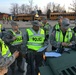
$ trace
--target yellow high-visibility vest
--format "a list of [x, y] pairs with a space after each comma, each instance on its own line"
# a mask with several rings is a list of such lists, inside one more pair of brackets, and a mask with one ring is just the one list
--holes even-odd
[[2, 47], [1, 52], [1, 53], [4, 58], [12, 56], [11, 55], [11, 53], [8, 47], [0, 37], [0, 42], [2, 46], [1, 49]]
[[55, 26], [56, 31], [58, 29], [60, 29], [60, 25], [57, 23]]
[[22, 44], [23, 40], [22, 39], [22, 33], [23, 32], [19, 31], [21, 33], [17, 34], [12, 30], [10, 30], [16, 38], [17, 39], [12, 42], [11, 41], [11, 45], [14, 45], [12, 46]]
[[[63, 35], [62, 31], [60, 30], [59, 31], [56, 31], [56, 36], [55, 36], [56, 41], [58, 41], [58, 42], [66, 42], [66, 43], [70, 43], [70, 41], [72, 37], [72, 30], [69, 28], [67, 31], [65, 37]], [[64, 37], [64, 38], [63, 38]]]
[[31, 49], [37, 51], [43, 46], [44, 41], [45, 37], [44, 30], [42, 29], [39, 30], [37, 34], [32, 28], [29, 29], [27, 29], [27, 31], [29, 38], [27, 45], [28, 49]]

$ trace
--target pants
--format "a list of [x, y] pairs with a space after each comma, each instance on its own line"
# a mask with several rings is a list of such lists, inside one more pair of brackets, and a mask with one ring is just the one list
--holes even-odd
[[22, 64], [23, 56], [22, 58], [21, 47], [20, 45], [18, 46], [13, 46], [9, 47], [12, 54], [17, 50], [20, 52], [19, 55], [14, 62], [10, 67], [12, 71], [15, 71], [15, 65], [17, 61], [18, 70], [19, 69], [20, 69]]
[[57, 49], [56, 47], [52, 46], [52, 49], [53, 51]]
[[19, 69], [21, 69], [22, 62], [23, 58], [21, 54], [20, 53], [17, 59], [16, 57], [16, 59], [12, 65], [10, 67], [12, 71], [15, 71], [15, 66], [17, 61], [18, 70]]
[[37, 53], [36, 51], [30, 50], [29, 51], [26, 56], [26, 62], [28, 63], [27, 66], [27, 71], [26, 75], [38, 75], [39, 70], [38, 67], [40, 67], [42, 64], [43, 57], [42, 59], [43, 53], [39, 52], [41, 53]]

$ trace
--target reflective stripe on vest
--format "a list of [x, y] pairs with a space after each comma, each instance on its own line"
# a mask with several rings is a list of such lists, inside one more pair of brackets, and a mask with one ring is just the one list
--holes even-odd
[[41, 23], [42, 27], [41, 25], [42, 30], [43, 28], [45, 32], [45, 35], [49, 34], [50, 27], [49, 23], [43, 24], [45, 23]]
[[8, 47], [1, 38], [0, 41], [2, 45], [2, 49], [1, 52], [2, 50], [2, 55], [4, 58], [9, 57], [11, 56], [11, 52], [10, 52]]
[[14, 46], [15, 45], [23, 44], [22, 43], [23, 40], [22, 39], [22, 32], [20, 31], [19, 30], [20, 34], [16, 34], [13, 30], [10, 30], [16, 38], [16, 40], [15, 40], [10, 44]]
[[46, 35], [50, 33], [49, 32], [50, 25], [48, 23], [44, 25], [44, 30], [45, 28]]
[[28, 49], [36, 50], [36, 51], [40, 49], [43, 45], [45, 37], [44, 32], [44, 30], [42, 29], [39, 30], [37, 34], [32, 28], [28, 29], [27, 30], [29, 38], [27, 45]]
[[[56, 31], [56, 35], [55, 38], [57, 42], [61, 42], [65, 42], [69, 43], [72, 37], [72, 30], [69, 28], [66, 33], [65, 38], [63, 35], [62, 31], [60, 30], [61, 31]], [[63, 37], [64, 37], [64, 41], [63, 41]]]
[[0, 31], [1, 33], [2, 26], [0, 23]]
[[56, 31], [58, 29], [60, 29], [60, 25], [58, 24], [56, 24], [55, 27]]

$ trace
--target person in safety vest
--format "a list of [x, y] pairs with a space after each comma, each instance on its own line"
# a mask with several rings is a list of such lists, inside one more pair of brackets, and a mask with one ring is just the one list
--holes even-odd
[[[25, 44], [24, 44], [27, 48], [26, 61], [28, 63], [27, 66], [27, 71], [26, 75], [38, 75], [39, 71], [38, 67], [42, 65], [42, 62], [43, 52], [36, 52], [45, 45], [45, 34], [43, 29], [39, 27], [41, 26], [40, 25], [38, 21], [37, 20], [32, 22], [33, 27], [31, 28], [27, 28], [26, 31], [26, 35], [24, 36], [25, 40], [24, 38], [25, 42]], [[37, 68], [34, 68], [34, 64], [35, 66]], [[35, 60], [35, 65], [34, 63]]]
[[68, 18], [64, 18], [62, 21], [60, 28], [56, 30], [53, 30], [53, 31], [50, 36], [50, 41], [51, 45], [55, 47], [54, 49], [52, 47], [52, 50], [59, 48], [58, 47], [62, 46], [63, 47], [67, 47], [75, 43], [74, 40], [75, 42], [75, 38], [74, 34], [69, 26], [70, 24], [69, 19]]
[[[17, 59], [16, 58], [17, 61], [18, 71], [22, 73], [24, 73], [24, 71], [21, 66], [22, 64], [23, 59], [22, 54], [22, 50], [21, 49], [23, 48], [21, 48], [23, 41], [22, 32], [19, 30], [18, 25], [16, 22], [11, 22], [12, 28], [13, 29], [8, 30], [8, 31], [3, 38], [3, 39], [8, 46], [9, 46], [11, 53], [14, 53], [17, 49], [19, 51], [19, 55]], [[16, 60], [11, 66], [12, 71], [12, 75], [14, 75], [15, 71], [15, 66]]]
[[72, 29], [75, 35], [75, 42], [76, 40], [76, 18], [74, 24], [75, 22], [75, 25]]
[[73, 29], [73, 30], [75, 34], [76, 37], [76, 25]]
[[52, 27], [51, 26], [47, 21], [47, 19], [48, 18], [44, 17], [41, 24], [41, 28], [43, 28], [45, 32], [45, 37], [47, 41], [49, 37], [49, 31], [50, 31]]
[[12, 54], [11, 53], [8, 46], [6, 45], [4, 41], [0, 38], [0, 75], [5, 75], [3, 74], [8, 75], [6, 74], [9, 66], [14, 62], [17, 57], [18, 57], [19, 53], [20, 52], [16, 51]]
[[76, 37], [76, 18], [74, 24], [75, 22], [75, 25], [72, 30], [74, 31]]
[[58, 23], [55, 24], [52, 31], [55, 30], [59, 29], [61, 25], [63, 18], [62, 16], [58, 16], [57, 21], [58, 19]]
[[[8, 73], [8, 68], [15, 60], [18, 56], [19, 51], [18, 53], [17, 50], [14, 54], [9, 57], [3, 57], [1, 52], [0, 53], [0, 75], [6, 75], [7, 71]], [[0, 46], [0, 51], [2, 50]]]
[[[63, 16], [59, 16], [57, 17], [58, 23], [56, 23], [53, 27], [51, 32], [50, 33], [53, 31], [56, 30], [60, 29], [61, 24], [63, 19]], [[52, 45], [52, 49], [55, 49], [54, 45], [53, 47]], [[50, 36], [51, 34], [48, 35]]]
[[0, 22], [0, 38], [2, 38], [3, 37], [5, 33], [5, 29]]

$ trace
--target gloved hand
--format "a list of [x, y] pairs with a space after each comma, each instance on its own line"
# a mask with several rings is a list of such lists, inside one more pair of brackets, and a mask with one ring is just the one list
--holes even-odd
[[76, 44], [69, 46], [71, 49], [76, 51]]

